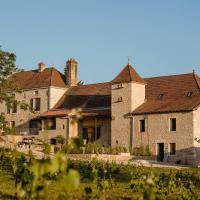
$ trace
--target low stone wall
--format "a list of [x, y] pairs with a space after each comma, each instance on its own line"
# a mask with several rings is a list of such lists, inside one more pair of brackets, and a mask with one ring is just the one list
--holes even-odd
[[151, 156], [134, 156], [134, 159], [137, 160], [156, 160], [157, 158], [157, 157], [153, 155]]
[[119, 162], [117, 163], [127, 162], [133, 160], [134, 156], [130, 155], [117, 155], [101, 154], [96, 155], [98, 154], [70, 154], [68, 155], [69, 159], [76, 160], [93, 160], [91, 159], [96, 158], [98, 160], [109, 162]]

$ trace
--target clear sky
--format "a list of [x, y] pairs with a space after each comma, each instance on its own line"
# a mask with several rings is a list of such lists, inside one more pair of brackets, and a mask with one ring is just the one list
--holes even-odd
[[200, 74], [200, 0], [89, 0], [4, 0], [0, 0], [0, 43], [2, 49], [14, 52], [17, 56], [17, 65], [26, 70], [36, 68], [38, 62], [42, 61], [48, 66], [55, 65], [62, 73], [66, 60], [72, 57], [76, 59], [79, 63], [79, 78], [86, 83], [109, 81], [113, 79], [128, 62], [128, 56], [130, 56], [131, 63], [142, 77], [146, 77], [193, 72], [193, 68]]

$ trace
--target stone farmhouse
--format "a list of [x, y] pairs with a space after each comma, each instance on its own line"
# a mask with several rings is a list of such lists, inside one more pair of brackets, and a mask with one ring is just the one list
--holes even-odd
[[200, 77], [194, 72], [185, 74], [147, 78], [142, 78], [130, 64], [126, 65], [118, 75], [110, 82], [84, 85], [78, 84], [78, 63], [73, 59], [69, 59], [66, 64], [66, 75], [62, 74], [54, 68], [45, 68], [44, 63], [39, 63], [37, 70], [27, 71], [16, 73], [10, 79], [23, 89], [23, 94], [16, 94], [15, 98], [28, 103], [35, 112], [33, 113], [22, 110], [13, 105], [9, 106], [2, 104], [0, 110], [6, 114], [6, 118], [11, 127], [15, 127], [18, 134], [34, 134], [45, 135], [50, 141], [58, 135], [62, 135], [67, 139], [74, 137], [79, 137], [83, 139], [87, 142], [96, 142], [106, 146], [123, 146], [129, 148], [135, 148], [148, 145], [151, 151], [159, 161], [179, 162], [184, 164], [197, 163], [200, 156], [200, 92]]

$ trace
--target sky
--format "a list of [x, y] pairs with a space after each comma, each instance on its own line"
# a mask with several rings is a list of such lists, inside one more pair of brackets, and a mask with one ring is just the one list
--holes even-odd
[[54, 66], [63, 73], [66, 61], [70, 58], [74, 58], [79, 62], [78, 66], [79, 80], [83, 80], [86, 83], [94, 83], [107, 81], [111, 81], [122, 69], [128, 62], [128, 56], [130, 59], [130, 63], [142, 77], [149, 77], [174, 74], [191, 73], [193, 69], [200, 74], [200, 0], [31, 0], [0, 0], [0, 43], [2, 50], [10, 51], [15, 53], [17, 57], [17, 67], [28, 70], [37, 68], [38, 62], [44, 62], [48, 67]]

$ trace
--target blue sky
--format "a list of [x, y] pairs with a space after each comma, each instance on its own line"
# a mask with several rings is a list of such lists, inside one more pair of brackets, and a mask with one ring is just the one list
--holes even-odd
[[17, 56], [17, 65], [26, 70], [36, 68], [38, 62], [42, 61], [48, 66], [54, 65], [62, 72], [67, 59], [74, 57], [79, 63], [79, 78], [86, 83], [100, 82], [112, 80], [127, 63], [128, 56], [130, 56], [131, 63], [142, 77], [146, 77], [193, 72], [193, 69], [200, 73], [200, 1], [196, 0], [112, 0], [32, 0], [0, 0], [0, 17], [1, 21], [0, 30], [0, 43], [2, 49], [14, 52]]

